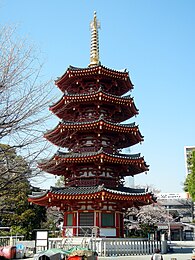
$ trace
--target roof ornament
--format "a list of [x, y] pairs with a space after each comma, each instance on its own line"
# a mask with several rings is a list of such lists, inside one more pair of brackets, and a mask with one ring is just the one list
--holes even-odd
[[96, 14], [96, 12], [94, 12], [94, 16], [93, 20], [90, 24], [91, 32], [91, 41], [90, 58], [90, 62], [89, 67], [100, 65], [99, 56], [99, 43], [98, 34], [98, 30], [100, 27], [100, 23], [97, 19]]

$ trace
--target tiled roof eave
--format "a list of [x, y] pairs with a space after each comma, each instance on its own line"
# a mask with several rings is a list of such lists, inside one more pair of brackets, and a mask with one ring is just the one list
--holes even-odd
[[[113, 136], [114, 137], [118, 137], [122, 138], [123, 136], [123, 141], [121, 138], [121, 145], [129, 144], [129, 146], [132, 146], [136, 144], [140, 143], [144, 141], [144, 137], [140, 132], [138, 126], [135, 125], [135, 123], [127, 124], [118, 124], [116, 123], [109, 125], [110, 122], [104, 123], [102, 124], [100, 123], [104, 121], [99, 120], [101, 121], [96, 121], [89, 123], [82, 123], [84, 122], [78, 123], [66, 122], [60, 123], [52, 130], [48, 131], [44, 133], [44, 138], [45, 138], [52, 143], [58, 146], [63, 147], [70, 145], [71, 141], [70, 136], [74, 136], [71, 138], [75, 138], [82, 133], [87, 133], [88, 131], [95, 132], [93, 133], [100, 131]], [[66, 140], [66, 142], [63, 141]]]
[[110, 193], [123, 195], [127, 195], [136, 196], [140, 195], [141, 196], [149, 194], [145, 192], [140, 193], [136, 193], [130, 192], [132, 193], [115, 190], [109, 189], [110, 188], [105, 188], [105, 192], [106, 191]]
[[76, 126], [80, 126], [88, 124], [96, 124], [101, 122], [108, 125], [113, 126], [128, 128], [132, 128], [134, 127], [138, 128], [137, 127], [135, 124], [135, 122], [129, 124], [125, 124], [117, 123], [105, 120], [104, 118], [100, 117], [99, 119], [91, 121], [79, 122], [72, 122], [63, 120], [62, 123], [65, 125]]
[[74, 75], [78, 73], [80, 74], [81, 73], [86, 73], [95, 72], [99, 73], [100, 70], [105, 71], [109, 73], [114, 73], [112, 74], [120, 75], [124, 77], [124, 76], [128, 76], [129, 73], [125, 70], [124, 71], [120, 71], [108, 68], [108, 67], [100, 65], [95, 66], [91, 67], [82, 68], [78, 67], [75, 67], [70, 65], [69, 67], [62, 76], [57, 79], [56, 82], [60, 81], [66, 74], [70, 74], [73, 73]]
[[31, 198], [39, 198], [44, 197], [48, 194], [49, 190], [45, 190], [37, 192], [32, 192], [32, 194], [27, 197]]
[[88, 163], [96, 161], [114, 164], [118, 164], [119, 165], [123, 164], [127, 166], [132, 167], [135, 169], [135, 173], [133, 174], [137, 174], [141, 172], [145, 172], [149, 170], [149, 165], [146, 164], [143, 157], [140, 157], [140, 154], [132, 155], [124, 155], [123, 153], [122, 157], [118, 155], [109, 154], [104, 152], [100, 150], [98, 154], [98, 152], [82, 153], [64, 153], [60, 151], [57, 152], [51, 159], [47, 160], [43, 160], [38, 163], [38, 167], [43, 170], [50, 173], [60, 175], [58, 174], [62, 174], [61, 172], [61, 168], [63, 164], [68, 165], [73, 163], [76, 164], [84, 163]]
[[100, 92], [102, 95], [102, 101], [110, 100], [113, 99], [120, 104], [129, 106], [130, 101], [132, 106], [133, 105], [135, 109], [137, 112], [137, 114], [139, 110], [136, 107], [131, 96], [132, 95], [122, 96], [118, 96], [111, 94], [105, 92], [101, 90], [99, 90], [96, 92], [80, 94], [64, 94], [64, 96], [59, 100], [55, 103], [50, 106], [49, 108], [52, 112], [52, 110], [58, 108], [56, 107], [60, 107], [61, 103], [64, 105], [64, 100], [68, 99], [67, 100], [67, 102], [71, 103], [78, 102], [86, 102], [86, 99], [90, 101], [97, 100], [99, 99]]
[[86, 196], [100, 194], [98, 195], [112, 194], [116, 194], [114, 195], [129, 197], [129, 196], [134, 197], [139, 197], [154, 196], [150, 193], [145, 191], [144, 192], [140, 190], [140, 192], [139, 192], [135, 189], [136, 192], [134, 192], [134, 189], [129, 188], [129, 191], [123, 191], [123, 188], [125, 189], [125, 187], [121, 187], [120, 189], [118, 188], [117, 190], [109, 188], [106, 188], [102, 185], [98, 186], [90, 187], [67, 187], [61, 188], [51, 187], [50, 191], [38, 192], [35, 194], [29, 195], [29, 199], [33, 199], [37, 200], [46, 197], [51, 197], [52, 195], [57, 196], [61, 196], [59, 195], [66, 196], [78, 196], [76, 195]]
[[100, 76], [103, 75], [112, 78], [126, 81], [131, 87], [132, 89], [133, 87], [133, 85], [129, 77], [129, 73], [126, 71], [119, 71], [111, 69], [108, 68], [101, 65], [99, 65], [97, 66], [90, 67], [84, 68], [78, 68], [70, 66], [61, 77], [58, 78], [55, 82], [56, 85], [58, 85], [62, 84], [65, 80], [70, 79], [75, 77], [75, 78], [83, 76], [87, 76], [96, 75]]
[[114, 123], [101, 118], [98, 119], [98, 120], [83, 122], [75, 122], [65, 121], [63, 120], [61, 124], [61, 122], [52, 130], [47, 131], [44, 135], [45, 138], [49, 137], [50, 135], [52, 138], [53, 134], [58, 134], [61, 129], [64, 130], [62, 131], [68, 130], [68, 131], [76, 129], [77, 130], [79, 129], [84, 131], [86, 127], [87, 128], [86, 130], [92, 129], [99, 129], [101, 123], [103, 130], [104, 129], [115, 131], [113, 130], [115, 129], [118, 131], [129, 133], [131, 129], [131, 131], [137, 134], [137, 135], [142, 142], [144, 137], [145, 136], [142, 136], [139, 130], [137, 125], [135, 125], [135, 123], [126, 124]]
[[140, 153], [136, 154], [110, 154], [106, 152], [101, 148], [99, 151], [95, 152], [91, 152], [81, 153], [83, 154], [79, 153], [70, 153], [58, 152], [58, 155], [57, 153], [58, 158], [66, 158], [79, 157], [83, 158], [87, 156], [95, 156], [100, 155], [116, 158], [133, 159], [143, 159], [143, 157], [140, 157]]

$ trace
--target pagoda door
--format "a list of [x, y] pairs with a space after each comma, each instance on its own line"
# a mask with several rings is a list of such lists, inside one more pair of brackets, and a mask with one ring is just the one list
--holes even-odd
[[82, 236], [91, 236], [93, 227], [94, 227], [94, 212], [80, 212], [79, 215], [79, 235]]

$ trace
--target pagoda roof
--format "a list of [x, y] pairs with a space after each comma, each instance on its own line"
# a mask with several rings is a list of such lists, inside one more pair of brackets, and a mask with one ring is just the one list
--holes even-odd
[[[126, 187], [108, 188], [104, 187], [104, 185], [98, 185], [100, 186], [95, 186], [85, 187], [81, 186], [73, 187], [53, 187], [51, 186], [49, 191], [53, 193], [54, 194], [78, 195], [79, 194], [89, 194], [98, 192], [102, 191], [106, 191], [111, 192], [117, 194], [130, 195], [134, 195], [138, 194], [142, 195], [148, 193], [146, 190], [147, 189], [139, 188], [141, 189], [137, 189]], [[34, 197], [43, 196], [48, 193], [48, 190], [44, 190], [46, 191], [33, 192], [29, 197]]]
[[81, 68], [70, 66], [69, 67], [62, 76], [58, 78], [55, 82], [56, 85], [64, 92], [66, 88], [67, 87], [68, 87], [70, 83], [75, 81], [79, 79], [80, 78], [93, 78], [93, 80], [95, 75], [99, 78], [108, 78], [120, 81], [124, 81], [127, 88], [127, 90], [133, 89], [133, 85], [129, 77], [129, 73], [125, 70], [121, 71], [110, 69], [106, 67], [101, 65], [96, 66], [84, 68]]
[[108, 102], [109, 103], [114, 101], [116, 105], [117, 104], [120, 104], [125, 105], [131, 107], [132, 113], [134, 115], [138, 114], [138, 110], [135, 105], [132, 97], [130, 96], [132, 95], [123, 96], [119, 96], [107, 93], [102, 90], [101, 87], [100, 87], [98, 91], [89, 93], [75, 94], [70, 94], [68, 93], [64, 94], [62, 98], [54, 104], [50, 106], [50, 110], [54, 113], [58, 113], [59, 108], [61, 111], [63, 106], [64, 108], [65, 106], [65, 110], [68, 103], [74, 104], [75, 103], [81, 103], [99, 101], [100, 99], [106, 103]]
[[132, 160], [137, 159], [141, 159], [140, 154], [141, 153], [135, 154], [109, 154], [105, 152], [103, 148], [102, 147], [99, 151], [95, 152], [88, 152], [80, 154], [81, 153], [74, 153], [64, 152], [58, 151], [56, 156], [59, 158], [74, 158], [72, 157], [78, 158], [76, 157], [82, 158], [87, 156], [88, 157], [101, 155], [101, 157], [110, 157], [120, 159], [128, 159]]
[[73, 122], [65, 121], [61, 122], [52, 130], [44, 134], [44, 137], [48, 140], [57, 145], [63, 147], [67, 146], [68, 141], [70, 138], [72, 132], [75, 136], [75, 134], [79, 134], [78, 131], [88, 132], [97, 130], [101, 132], [109, 131], [110, 132], [117, 133], [117, 135], [121, 133], [124, 133], [129, 136], [129, 145], [131, 146], [140, 142], [144, 140], [143, 137], [140, 132], [138, 126], [135, 125], [135, 123], [125, 124], [111, 122], [103, 118], [103, 116], [100, 116], [100, 118], [96, 120], [83, 122]]
[[95, 198], [98, 198], [102, 200], [117, 201], [134, 201], [140, 204], [145, 205], [153, 203], [156, 199], [152, 193], [145, 189], [136, 189], [125, 187], [111, 188], [107, 188], [102, 185], [97, 186], [85, 187], [76, 186], [78, 187], [51, 187], [50, 190], [46, 190], [41, 192], [33, 192], [32, 195], [29, 195], [29, 201], [41, 205], [49, 205], [52, 201], [63, 201], [66, 203], [72, 203], [72, 201], [80, 201], [87, 200]]
[[49, 160], [46, 160], [39, 163], [39, 167], [43, 170], [49, 173], [60, 175], [63, 175], [65, 167], [68, 167], [69, 165], [76, 164], [81, 164], [86, 163], [84, 164], [92, 163], [120, 165], [125, 165], [129, 167], [131, 171], [131, 176], [132, 174], [134, 175], [149, 170], [149, 166], [145, 164], [144, 157], [140, 157], [140, 153], [138, 154], [110, 154], [106, 152], [105, 152], [103, 148], [102, 147], [99, 151], [95, 152], [88, 152], [78, 153], [68, 152], [66, 153], [59, 151]]

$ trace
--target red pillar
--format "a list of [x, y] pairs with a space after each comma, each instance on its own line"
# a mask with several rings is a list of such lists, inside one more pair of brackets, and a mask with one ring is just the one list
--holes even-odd
[[120, 217], [120, 237], [122, 237], [123, 239], [124, 235], [124, 218], [122, 213], [119, 213]]
[[120, 237], [120, 217], [118, 212], [116, 212], [115, 215], [116, 225], [115, 223], [116, 229], [116, 237]]
[[65, 237], [66, 235], [66, 231], [67, 219], [67, 215], [68, 214], [64, 213], [63, 227], [62, 236]]
[[97, 227], [97, 235], [96, 233], [97, 237], [99, 237], [100, 229], [100, 213], [101, 212], [97, 211], [95, 213], [96, 216], [94, 225]]
[[77, 226], [78, 226], [77, 220], [77, 216], [78, 212], [73, 212], [73, 236], [77, 236], [77, 232], [78, 228]]

